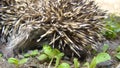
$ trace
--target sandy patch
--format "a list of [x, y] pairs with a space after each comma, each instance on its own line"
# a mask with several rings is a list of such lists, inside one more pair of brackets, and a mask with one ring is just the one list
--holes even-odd
[[120, 15], [120, 0], [94, 0], [100, 7], [100, 8], [104, 10], [108, 10], [108, 13], [117, 13], [115, 14]]

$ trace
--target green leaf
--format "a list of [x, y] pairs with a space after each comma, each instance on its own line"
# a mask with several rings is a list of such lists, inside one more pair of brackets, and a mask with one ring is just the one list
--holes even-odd
[[104, 62], [111, 59], [110, 55], [106, 53], [102, 52], [104, 53], [99, 53], [96, 57], [95, 56], [91, 62], [90, 67], [91, 68], [95, 68], [97, 64], [102, 63], [100, 62]]
[[91, 62], [90, 67], [91, 68], [95, 68], [97, 64], [97, 61], [95, 56]]
[[53, 49], [49, 46], [45, 45], [47, 46], [43, 46], [43, 50], [46, 55], [48, 55], [49, 58], [53, 58], [57, 55], [61, 53], [60, 52], [58, 49]]
[[30, 53], [31, 56], [35, 56], [39, 54], [38, 50], [35, 50]]
[[61, 53], [55, 56], [56, 60], [55, 68], [58, 66], [61, 59], [64, 55], [64, 53]]
[[18, 65], [19, 60], [15, 58], [10, 58], [9, 57], [8, 62], [12, 64]]
[[2, 54], [0, 52], [0, 57], [2, 57]]
[[42, 54], [36, 58], [41, 61], [42, 61], [47, 59], [49, 57], [45, 54]]
[[56, 57], [56, 61], [55, 66], [54, 68], [57, 68], [58, 64], [59, 66], [60, 58], [58, 57]]
[[108, 44], [104, 44], [103, 48], [103, 52], [106, 52], [109, 47], [109, 45]]
[[44, 47], [43, 45], [43, 50], [45, 54], [49, 56], [51, 59], [52, 57], [52, 48], [49, 46], [45, 45]]
[[17, 64], [23, 64], [27, 62], [28, 60], [28, 58], [24, 58], [18, 61], [20, 62]]
[[29, 53], [27, 53], [23, 55], [25, 56], [23, 57], [27, 58], [31, 56]]
[[70, 65], [67, 63], [62, 63], [57, 67], [60, 68], [70, 68]]
[[79, 68], [80, 67], [80, 63], [79, 63], [77, 58], [74, 58], [73, 62], [74, 60], [74, 68]]
[[52, 49], [52, 50], [49, 54], [50, 57], [53, 58], [61, 53], [60, 52], [58, 49]]
[[60, 54], [60, 51], [57, 49], [53, 49], [52, 52], [54, 56]]
[[103, 62], [104, 62], [111, 59], [110, 55], [106, 53], [99, 53], [96, 57], [96, 62], [97, 64]]
[[83, 64], [83, 67], [88, 68], [90, 68], [90, 64], [87, 62]]
[[107, 38], [113, 39], [117, 37], [117, 34], [113, 31], [109, 29], [105, 31], [104, 34]]
[[60, 53], [55, 56], [61, 59], [64, 55], [64, 53]]
[[116, 58], [120, 59], [120, 52], [115, 55], [116, 57]]
[[[43, 51], [50, 59], [54, 59], [55, 58], [56, 59], [55, 68], [59, 65], [60, 59], [61, 61], [62, 56], [64, 56], [64, 53], [62, 53], [57, 49], [52, 49], [51, 46], [47, 45], [44, 45], [43, 47]], [[50, 62], [50, 64], [51, 64], [51, 63]]]
[[116, 49], [117, 52], [120, 52], [120, 44]]

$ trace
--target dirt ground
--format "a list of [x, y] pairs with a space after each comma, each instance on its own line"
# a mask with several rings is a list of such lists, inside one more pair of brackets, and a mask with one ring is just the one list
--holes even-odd
[[[29, 61], [23, 65], [22, 65], [18, 68], [48, 68], [48, 66], [49, 62], [42, 63], [34, 57], [35, 58], [29, 58]], [[106, 62], [99, 65], [98, 66], [97, 68], [120, 68], [120, 64], [118, 60], [117, 62], [115, 58], [110, 59], [112, 60]], [[111, 56], [114, 55], [114, 52], [117, 46], [120, 45], [120, 36], [116, 39], [107, 41], [106, 43], [110, 45], [109, 52]], [[2, 58], [0, 58], [0, 68], [16, 68], [16, 66], [12, 64], [8, 64], [10, 63], [6, 62], [8, 61]], [[71, 66], [71, 68], [75, 68], [73, 67], [73, 63], [71, 61], [63, 60], [61, 61], [64, 61], [70, 64]], [[52, 65], [50, 68], [54, 68]], [[22, 56], [21, 54], [20, 57]], [[83, 68], [82, 66], [81, 68]]]
[[100, 9], [107, 10], [108, 10], [108, 13], [114, 13], [120, 16], [120, 0], [93, 0], [102, 8]]

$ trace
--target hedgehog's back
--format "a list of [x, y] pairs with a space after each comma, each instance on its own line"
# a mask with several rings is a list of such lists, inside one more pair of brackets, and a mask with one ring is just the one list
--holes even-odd
[[90, 53], [90, 51], [94, 49], [95, 50], [99, 49], [99, 47], [104, 39], [100, 32], [103, 27], [103, 23], [101, 21], [104, 17], [105, 13], [99, 9], [98, 10], [98, 6], [95, 5], [93, 1], [83, 0], [33, 0], [27, 1], [21, 0], [17, 1], [17, 0], [13, 2], [15, 3], [9, 3], [6, 5], [2, 5], [0, 13], [1, 15], [0, 20], [1, 18], [1, 25], [2, 29], [1, 35], [4, 40], [5, 38], [5, 41], [7, 45], [5, 48], [5, 50], [13, 50], [17, 53], [23, 50], [27, 50], [37, 48], [41, 48], [43, 44], [47, 44], [53, 47], [53, 48], [57, 48], [63, 52], [68, 56], [76, 56], [80, 58], [85, 56]]

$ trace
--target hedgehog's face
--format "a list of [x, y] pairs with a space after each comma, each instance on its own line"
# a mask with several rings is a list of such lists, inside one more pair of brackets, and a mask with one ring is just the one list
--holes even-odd
[[[81, 0], [34, 0], [33, 2], [27, 1], [22, 1], [24, 0], [18, 2], [17, 1], [15, 5], [10, 7], [9, 9], [8, 5], [6, 9], [2, 8], [3, 9], [3, 13], [7, 18], [2, 21], [4, 26], [5, 23], [9, 28], [11, 24], [12, 26], [9, 30], [5, 27], [6, 29], [3, 29], [3, 32], [4, 36], [6, 33], [13, 40], [7, 39], [9, 42], [9, 44], [8, 45], [14, 49], [17, 48], [17, 49], [33, 47], [35, 45], [40, 46], [41, 43], [46, 43], [46, 42], [54, 48], [54, 47], [59, 49], [65, 53], [66, 50], [66, 53], [69, 49], [75, 55], [79, 56], [80, 58], [82, 55], [81, 51], [82, 53], [83, 51], [86, 55], [88, 52], [87, 47], [91, 47], [91, 49], [97, 49], [98, 47], [97, 43], [101, 42], [103, 39], [101, 33], [100, 35], [100, 30], [102, 26], [102, 24], [100, 21], [104, 13], [100, 11], [93, 1]], [[12, 42], [15, 41], [17, 40], [16, 44]], [[8, 31], [4, 32], [6, 30]], [[29, 45], [32, 44], [34, 45]]]

